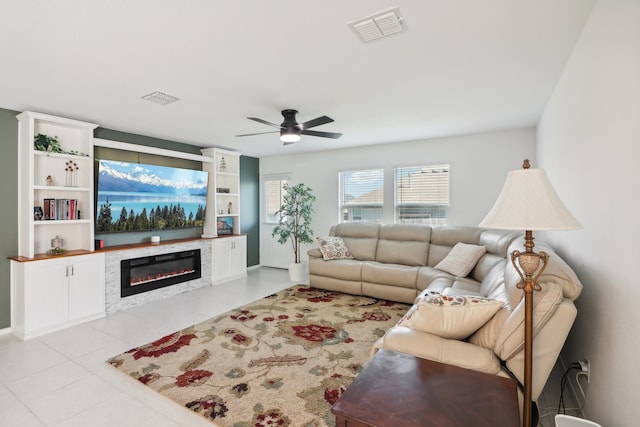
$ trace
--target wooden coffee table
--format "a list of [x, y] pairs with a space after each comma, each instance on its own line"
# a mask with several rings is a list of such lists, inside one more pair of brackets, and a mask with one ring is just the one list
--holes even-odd
[[516, 384], [514, 380], [419, 358], [402, 353], [381, 349], [332, 407], [332, 412], [336, 417], [336, 427], [464, 427], [468, 426], [507, 427], [516, 427], [520, 425], [520, 420]]

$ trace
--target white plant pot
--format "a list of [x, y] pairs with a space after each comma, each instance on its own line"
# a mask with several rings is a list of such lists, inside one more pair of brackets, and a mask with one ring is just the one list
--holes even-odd
[[304, 261], [300, 262], [302, 263], [289, 262], [289, 267], [288, 269], [289, 273], [290, 281], [299, 283], [307, 281], [307, 269], [308, 263]]

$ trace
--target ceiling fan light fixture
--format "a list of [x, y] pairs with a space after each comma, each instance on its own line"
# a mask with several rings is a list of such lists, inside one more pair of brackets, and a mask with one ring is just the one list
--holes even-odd
[[281, 133], [280, 140], [285, 144], [291, 144], [297, 142], [301, 139], [300, 134], [298, 130], [293, 128], [288, 128], [286, 129], [282, 129], [280, 133]]

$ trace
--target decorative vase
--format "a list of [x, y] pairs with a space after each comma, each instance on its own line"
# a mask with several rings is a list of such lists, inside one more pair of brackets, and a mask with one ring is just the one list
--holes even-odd
[[304, 261], [300, 263], [296, 263], [290, 260], [288, 269], [289, 273], [290, 281], [299, 283], [306, 282], [307, 278], [307, 267], [308, 263]]

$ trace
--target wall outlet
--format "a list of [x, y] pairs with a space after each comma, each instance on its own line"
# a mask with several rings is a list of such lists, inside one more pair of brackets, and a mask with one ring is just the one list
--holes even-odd
[[590, 383], [590, 361], [586, 358], [583, 359], [579, 361], [582, 371], [586, 373], [587, 383]]

